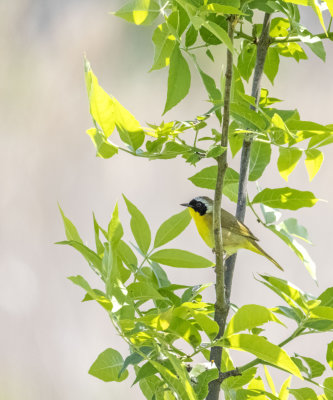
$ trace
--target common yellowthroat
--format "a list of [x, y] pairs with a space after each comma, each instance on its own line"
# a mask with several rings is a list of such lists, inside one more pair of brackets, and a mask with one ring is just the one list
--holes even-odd
[[[240, 249], [247, 249], [264, 256], [269, 260], [277, 267], [282, 270], [284, 269], [269, 255], [258, 245], [258, 240], [248, 228], [235, 217], [224, 209], [221, 209], [221, 220], [223, 247], [224, 252], [229, 256], [235, 253]], [[196, 225], [198, 231], [201, 237], [210, 248], [214, 248], [213, 215], [213, 200], [207, 197], [203, 196], [201, 197], [196, 197], [188, 203], [181, 204], [181, 205], [189, 208], [189, 211]]]

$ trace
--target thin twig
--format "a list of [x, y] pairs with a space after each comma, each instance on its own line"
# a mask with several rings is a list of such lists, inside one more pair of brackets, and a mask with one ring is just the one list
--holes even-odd
[[[214, 318], [219, 327], [217, 339], [223, 335], [225, 327], [228, 310], [228, 305], [225, 294], [225, 278], [223, 256], [222, 227], [221, 226], [221, 211], [222, 193], [224, 177], [227, 167], [227, 152], [225, 152], [217, 158], [218, 170], [215, 191], [213, 217], [216, 266], [215, 264], [216, 280], [215, 289], [216, 297]], [[225, 78], [226, 78], [225, 85], [224, 95], [223, 116], [222, 129], [221, 146], [227, 147], [228, 143], [228, 135], [230, 115], [230, 105], [233, 65], [233, 53], [227, 50], [227, 64]], [[218, 400], [220, 391], [220, 381], [217, 379], [209, 383], [209, 392], [206, 400]], [[214, 361], [219, 371], [221, 367], [222, 352], [222, 348], [216, 346], [211, 349], [210, 357], [211, 361]], [[228, 24], [228, 35], [232, 43], [233, 41], [235, 22], [235, 16], [230, 16]]]
[[[258, 42], [257, 51], [257, 56], [253, 80], [252, 87], [252, 95], [256, 101], [256, 106], [251, 106], [255, 111], [260, 99], [260, 84], [267, 52], [270, 42], [269, 30], [270, 28], [270, 19], [271, 15], [269, 13], [265, 13], [262, 32]], [[240, 173], [238, 193], [238, 198], [236, 216], [240, 221], [244, 221], [246, 209], [247, 186], [248, 180], [248, 173], [252, 140], [252, 138], [244, 138], [242, 152], [241, 156]], [[230, 300], [232, 281], [236, 259], [236, 254], [230, 256], [226, 262], [225, 286], [226, 284], [226, 296], [228, 303]]]

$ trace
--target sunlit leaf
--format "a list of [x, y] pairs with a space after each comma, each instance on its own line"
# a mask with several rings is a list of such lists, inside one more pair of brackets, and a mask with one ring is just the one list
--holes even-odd
[[320, 150], [316, 149], [308, 149], [310, 150], [305, 150], [306, 158], [305, 160], [305, 164], [309, 177], [310, 182], [315, 177], [319, 170], [321, 166], [324, 159], [324, 155], [323, 154]]
[[158, 3], [154, 0], [133, 0], [128, 2], [122, 7], [117, 11], [113, 13], [115, 15], [119, 17], [124, 19], [129, 22], [138, 25], [149, 25], [158, 17], [160, 10]]
[[169, 65], [172, 52], [176, 43], [176, 37], [171, 33], [167, 24], [163, 23], [156, 28], [153, 34], [152, 40], [155, 46], [154, 61], [150, 71], [157, 70], [165, 67]]
[[287, 181], [290, 174], [295, 168], [297, 165], [302, 155], [302, 151], [300, 149], [293, 147], [280, 147], [279, 150], [279, 156], [277, 164], [279, 172], [283, 179]]
[[314, 195], [314, 194], [308, 191], [301, 191], [285, 187], [283, 188], [271, 189], [267, 188], [258, 193], [253, 200], [252, 203], [262, 203], [270, 207], [275, 208], [294, 210], [304, 207], [312, 207], [317, 203], [318, 199]]
[[238, 309], [238, 311], [233, 315], [228, 324], [224, 335], [229, 336], [233, 334], [241, 331], [250, 330], [255, 327], [262, 325], [270, 321], [277, 322], [282, 324], [280, 320], [267, 308], [261, 305], [249, 304], [250, 305], [245, 305]]
[[291, 382], [292, 376], [289, 376], [284, 382], [281, 387], [279, 394], [279, 396], [278, 396], [280, 400], [288, 400], [289, 396], [289, 389]]
[[271, 343], [261, 336], [245, 334], [236, 334], [223, 339], [223, 344], [227, 347], [237, 350], [247, 351], [253, 354], [257, 357], [264, 361], [266, 361], [281, 368], [302, 379], [301, 373], [295, 364], [284, 350], [277, 346]]
[[118, 243], [123, 235], [123, 229], [119, 219], [118, 204], [117, 202], [113, 212], [112, 217], [108, 226], [108, 239], [111, 244], [114, 245], [118, 244]]

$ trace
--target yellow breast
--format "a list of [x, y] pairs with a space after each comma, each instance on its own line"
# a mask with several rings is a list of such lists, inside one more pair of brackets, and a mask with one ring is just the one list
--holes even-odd
[[214, 248], [213, 224], [212, 214], [206, 214], [202, 216], [191, 208], [189, 208], [189, 211], [196, 225], [198, 231], [200, 235], [205, 242], [210, 248]]

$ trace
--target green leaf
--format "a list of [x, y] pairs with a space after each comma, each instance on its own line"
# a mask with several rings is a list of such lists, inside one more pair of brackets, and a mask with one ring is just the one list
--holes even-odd
[[106, 159], [110, 158], [116, 154], [118, 153], [118, 147], [113, 144], [105, 138], [104, 134], [99, 130], [95, 128], [91, 128], [86, 131], [86, 132], [90, 137], [96, 149], [96, 156], [102, 158]]
[[[215, 81], [212, 77], [208, 75], [204, 72], [202, 70], [196, 62], [196, 64], [203, 82], [210, 99], [213, 103], [215, 103], [221, 101], [222, 97], [222, 95], [219, 89], [217, 89]], [[218, 107], [215, 111], [217, 117], [221, 122], [221, 111]]]
[[289, 389], [289, 391], [296, 399], [297, 400], [318, 400], [317, 397], [317, 396], [313, 389], [305, 387], [306, 388], [294, 389]]
[[136, 378], [132, 385], [132, 386], [141, 380], [147, 377], [154, 375], [157, 371], [152, 365], [150, 362], [147, 362], [139, 368], [136, 374]]
[[[198, 187], [210, 189], [215, 190], [217, 173], [217, 166], [212, 166], [203, 169], [192, 177], [188, 178], [194, 185]], [[224, 181], [223, 190], [223, 194], [227, 196], [231, 201], [237, 202], [238, 193], [239, 175], [236, 171], [228, 167], [225, 174]]]
[[195, 393], [192, 386], [191, 386], [189, 378], [184, 380], [183, 380], [178, 376], [158, 362], [152, 360], [151, 363], [160, 374], [163, 379], [168, 385], [171, 388], [178, 394], [181, 400], [197, 400]]
[[209, 382], [218, 378], [219, 374], [217, 368], [211, 368], [213, 369], [208, 369], [203, 372], [197, 376], [196, 381], [194, 385], [194, 390], [196, 394], [198, 400], [203, 400], [207, 397], [209, 389]]
[[254, 181], [258, 180], [262, 175], [265, 169], [270, 162], [271, 154], [271, 147], [269, 143], [260, 142], [258, 141], [254, 141], [251, 146], [250, 158], [249, 173], [249, 180]]
[[153, 261], [165, 265], [178, 268], [205, 268], [210, 267], [214, 265], [211, 261], [205, 258], [190, 252], [184, 250], [174, 249], [164, 249], [156, 252], [152, 254], [149, 258]]
[[154, 274], [157, 280], [158, 284], [158, 285], [160, 288], [164, 288], [170, 286], [171, 284], [168, 278], [166, 273], [162, 267], [157, 263], [153, 262], [151, 262], [151, 267]]
[[84, 257], [92, 268], [96, 270], [100, 273], [102, 274], [102, 259], [93, 251], [86, 246], [79, 242], [72, 240], [68, 241], [64, 241], [55, 243], [57, 244], [64, 245], [69, 245], [71, 246], [80, 252]]
[[196, 41], [198, 36], [198, 30], [195, 29], [193, 25], [190, 25], [190, 26], [186, 33], [185, 40], [185, 46], [188, 47], [189, 47], [195, 44]]
[[157, 231], [154, 243], [154, 248], [159, 247], [167, 243], [175, 238], [181, 234], [189, 224], [191, 221], [191, 217], [187, 208], [185, 210], [171, 217], [162, 224]]
[[301, 239], [305, 241], [306, 242], [311, 244], [311, 242], [309, 238], [307, 229], [303, 226], [298, 223], [297, 219], [293, 218], [288, 218], [281, 223], [280, 226], [291, 235]]
[[303, 207], [311, 207], [315, 205], [318, 200], [314, 195], [314, 194], [308, 191], [301, 191], [287, 187], [282, 188], [272, 189], [267, 188], [260, 192], [256, 195], [252, 202], [253, 204], [257, 203], [261, 203], [273, 208], [287, 209], [292, 210], [296, 210]]
[[269, 47], [267, 53], [264, 66], [264, 72], [272, 84], [274, 84], [274, 80], [277, 74], [279, 67], [279, 61], [280, 61], [279, 57], [279, 53], [276, 47]]
[[333, 341], [329, 343], [327, 347], [326, 358], [327, 362], [331, 368], [332, 370], [333, 368]]
[[121, 355], [118, 351], [111, 348], [109, 348], [100, 354], [93, 364], [89, 370], [89, 374], [90, 374], [106, 382], [117, 381], [115, 382], [120, 382], [124, 380], [128, 377], [128, 371], [125, 371], [119, 376], [120, 371], [124, 361]]
[[98, 256], [102, 256], [104, 252], [104, 247], [99, 237], [99, 233], [101, 229], [95, 217], [95, 216], [94, 212], [93, 215], [94, 229], [95, 237], [96, 249]]
[[323, 154], [320, 150], [316, 149], [308, 149], [310, 150], [305, 150], [306, 158], [305, 160], [305, 164], [309, 177], [310, 182], [315, 177], [319, 170], [321, 166], [324, 159], [324, 155]]
[[132, 232], [137, 244], [143, 253], [146, 254], [149, 248], [151, 241], [151, 232], [147, 221], [142, 213], [138, 210], [136, 206], [132, 203], [123, 195], [128, 210], [131, 216], [131, 221], [130, 223]]
[[227, 149], [227, 148], [220, 145], [214, 145], [210, 146], [206, 153], [206, 157], [209, 158], [216, 158], [223, 154]]
[[212, 319], [200, 311], [198, 312], [194, 310], [190, 309], [190, 311], [193, 317], [199, 325], [201, 328], [207, 335], [211, 340], [215, 339], [216, 335], [218, 334], [219, 328], [218, 324]]
[[281, 177], [287, 181], [290, 174], [295, 168], [297, 165], [302, 155], [302, 151], [300, 149], [293, 147], [287, 148], [283, 147], [279, 147], [279, 156], [277, 164]]
[[302, 27], [299, 30], [299, 37], [303, 43], [305, 43], [313, 52], [315, 54], [322, 60], [325, 62], [326, 58], [326, 53], [323, 45], [322, 40], [320, 37], [312, 35], [309, 31]]
[[246, 351], [251, 353], [262, 360], [281, 368], [302, 379], [301, 373], [295, 364], [284, 350], [277, 346], [269, 342], [263, 337], [255, 335], [241, 334], [236, 334], [229, 337], [223, 340], [223, 344], [227, 347], [238, 350]]
[[133, 0], [128, 2], [122, 7], [117, 11], [113, 13], [114, 15], [124, 19], [129, 22], [138, 25], [150, 25], [158, 17], [160, 12], [160, 8], [158, 4], [155, 0]]
[[133, 251], [132, 250], [124, 241], [120, 240], [118, 244], [117, 249], [118, 254], [126, 266], [132, 270], [136, 269], [138, 264], [137, 259]]
[[108, 241], [113, 245], [117, 245], [123, 235], [123, 229], [119, 219], [118, 204], [117, 202], [113, 212], [112, 217], [108, 226]]
[[241, 331], [250, 330], [256, 327], [264, 324], [270, 321], [276, 322], [282, 324], [282, 322], [267, 308], [261, 305], [249, 304], [250, 305], [245, 305], [238, 309], [236, 313], [232, 317], [229, 322], [224, 336], [229, 336], [233, 334]]
[[265, 129], [266, 125], [266, 121], [263, 116], [262, 116], [247, 106], [239, 103], [232, 102], [230, 105], [230, 113], [235, 120], [241, 124], [242, 124], [245, 129], [252, 129], [256, 131], [258, 130], [261, 131]]
[[188, 65], [179, 48], [178, 44], [174, 49], [171, 56], [170, 61], [170, 65], [168, 79], [168, 83], [167, 98], [165, 106], [163, 113], [164, 114], [171, 109], [176, 105], [187, 95], [190, 88], [191, 80], [191, 74]]
[[245, 41], [243, 41], [241, 47], [241, 51], [238, 58], [237, 68], [242, 77], [248, 82], [249, 79], [252, 74], [255, 64], [257, 51], [257, 47], [255, 44]]
[[309, 368], [309, 372], [308, 374], [310, 379], [314, 378], [319, 377], [323, 374], [325, 370], [325, 366], [318, 361], [312, 358], [303, 356], [298, 356], [301, 358], [305, 361]]
[[150, 285], [148, 283], [142, 282], [134, 282], [136, 283], [132, 283], [127, 287], [128, 295], [131, 299], [140, 300], [145, 300], [156, 299], [163, 300], [164, 298], [159, 292]]
[[[234, 6], [228, 4], [226, 5], [224, 4], [212, 3], [210, 4], [206, 4], [201, 7], [201, 10], [217, 14], [228, 14], [241, 15], [245, 15], [242, 11]], [[235, 4], [235, 2], [230, 2], [230, 4]]]
[[333, 307], [322, 306], [318, 306], [313, 309], [310, 314], [311, 316], [312, 317], [333, 321]]
[[297, 304], [302, 310], [307, 310], [306, 299], [304, 293], [289, 281], [279, 278], [268, 275], [263, 274], [259, 276], [261, 276], [265, 281], [271, 285], [276, 289], [276, 293], [280, 295], [282, 293], [289, 297], [293, 302], [288, 304], [292, 305]]
[[257, 371], [257, 367], [252, 367], [242, 372], [241, 376], [239, 376], [231, 377], [223, 381], [221, 386], [224, 390], [228, 390], [228, 391], [239, 388], [249, 383], [254, 377]]
[[84, 289], [87, 293], [83, 301], [92, 300], [96, 300], [102, 307], [108, 311], [112, 310], [113, 306], [111, 302], [106, 296], [104, 293], [98, 290], [94, 289], [91, 288], [89, 284], [82, 276], [78, 275], [76, 276], [72, 276], [67, 278], [78, 286]]
[[327, 400], [333, 400], [333, 377], [329, 377], [324, 380], [324, 392], [327, 398]]
[[212, 21], [207, 20], [203, 22], [201, 26], [205, 28], [210, 32], [217, 38], [220, 40], [226, 45], [230, 52], [233, 52], [234, 48], [232, 43], [229, 37], [227, 32], [220, 26], [214, 22]]
[[59, 204], [58, 205], [59, 209], [62, 217], [65, 229], [66, 238], [70, 241], [73, 240], [80, 243], [83, 243], [75, 226], [74, 225], [65, 215]]
[[323, 293], [322, 292], [318, 298], [321, 302], [320, 305], [322, 306], [326, 306], [333, 307], [333, 287], [329, 287], [331, 288], [327, 288]]
[[[307, 251], [299, 242], [294, 239], [294, 234], [289, 232], [289, 228], [285, 224], [286, 220], [277, 225], [269, 225], [269, 229], [274, 233], [288, 245], [295, 253], [300, 259], [303, 263], [313, 279], [316, 280], [316, 266], [314, 262], [310, 256]], [[307, 239], [302, 239], [305, 240]]]
[[169, 65], [172, 52], [176, 43], [176, 37], [171, 33], [167, 24], [163, 22], [163, 24], [158, 25], [153, 34], [152, 39], [155, 46], [154, 60], [150, 71], [161, 69]]

